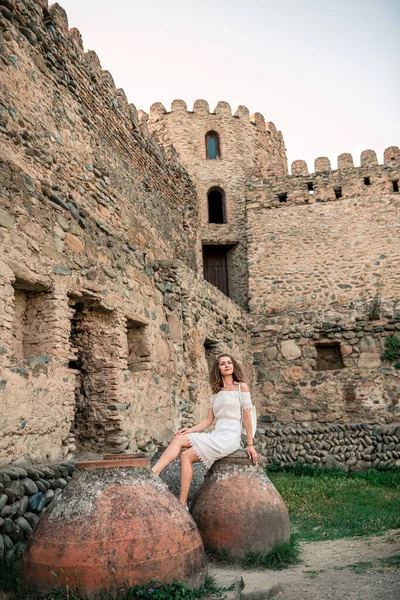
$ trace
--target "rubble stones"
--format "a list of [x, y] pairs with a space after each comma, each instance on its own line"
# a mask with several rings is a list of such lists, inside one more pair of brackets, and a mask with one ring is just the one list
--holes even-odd
[[[25, 541], [36, 526], [43, 510], [62, 490], [67, 484], [67, 479], [70, 480], [74, 470], [74, 463], [65, 463], [58, 466], [46, 466], [35, 468], [29, 466], [25, 469], [14, 466], [4, 469], [0, 469], [0, 479], [4, 479], [5, 472], [10, 473], [18, 479], [9, 479], [3, 483], [5, 493], [0, 495], [0, 560], [2, 551], [14, 552], [18, 542]], [[40, 477], [50, 485], [54, 480], [56, 485], [54, 489], [49, 489], [43, 494], [35, 489], [32, 477]], [[17, 484], [21, 484], [25, 494], [16, 502], [14, 489]], [[54, 474], [63, 472], [65, 478], [54, 479]], [[40, 484], [40, 479], [36, 479], [36, 483]]]

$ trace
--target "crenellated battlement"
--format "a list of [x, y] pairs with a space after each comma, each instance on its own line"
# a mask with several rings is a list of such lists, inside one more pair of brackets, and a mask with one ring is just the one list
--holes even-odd
[[[360, 159], [360, 167], [374, 167], [379, 165], [377, 156], [374, 150], [369, 149], [361, 152]], [[384, 150], [383, 165], [391, 164], [395, 161], [400, 161], [400, 149], [396, 146], [390, 146]], [[351, 169], [355, 168], [352, 153], [341, 153], [337, 159], [337, 170]], [[302, 160], [295, 160], [291, 166], [291, 176], [303, 175], [307, 176], [313, 174], [308, 172], [308, 167], [306, 161]], [[325, 157], [317, 157], [314, 162], [314, 173], [333, 171], [329, 158]]]
[[162, 102], [155, 102], [150, 108], [150, 120], [155, 121], [163, 115], [169, 114], [173, 112], [185, 112], [189, 115], [216, 116], [230, 116], [237, 119], [241, 119], [249, 123], [263, 131], [267, 131], [273, 134], [278, 134], [282, 137], [282, 133], [277, 131], [276, 125], [272, 122], [266, 122], [264, 117], [261, 113], [257, 112], [251, 115], [249, 110], [246, 106], [240, 105], [234, 113], [229, 103], [225, 101], [219, 101], [214, 109], [211, 112], [209, 104], [205, 99], [198, 99], [194, 102], [192, 111], [188, 110], [187, 103], [181, 99], [176, 99], [172, 101], [170, 111], [167, 111]]
[[[344, 152], [337, 157], [337, 169], [332, 169], [330, 161], [327, 157], [318, 157], [314, 163], [314, 172], [310, 174], [307, 164], [304, 160], [295, 160], [291, 166], [291, 175], [264, 178], [262, 199], [258, 200], [260, 207], [280, 207], [292, 204], [312, 204], [316, 202], [336, 201], [341, 199], [363, 197], [386, 194], [398, 194], [400, 177], [400, 149], [396, 146], [389, 146], [384, 152], [383, 161], [380, 165], [375, 151], [369, 149], [361, 152], [359, 167], [355, 167], [352, 155]], [[248, 185], [252, 187], [255, 181], [249, 181]]]
[[[278, 130], [273, 122], [267, 122], [262, 114], [257, 112], [251, 115], [247, 107], [240, 105], [234, 113], [227, 101], [219, 101], [212, 111], [208, 102], [203, 99], [198, 99], [194, 102], [192, 110], [188, 109], [187, 103], [181, 99], [174, 99], [169, 112], [161, 102], [154, 103], [151, 107], [148, 121], [150, 131], [156, 132], [158, 138], [165, 146], [174, 145], [184, 165], [189, 166], [192, 161], [207, 160], [204, 136], [210, 131], [217, 133], [220, 140], [220, 153], [218, 158], [222, 161], [234, 161], [241, 164], [247, 175], [258, 173], [265, 177], [272, 175], [283, 175], [287, 173], [287, 163], [282, 133]], [[189, 144], [188, 135], [191, 139]]]

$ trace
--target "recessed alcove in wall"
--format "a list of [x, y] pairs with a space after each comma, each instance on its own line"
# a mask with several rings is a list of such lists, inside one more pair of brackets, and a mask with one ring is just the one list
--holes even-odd
[[316, 344], [317, 355], [317, 359], [316, 370], [320, 371], [329, 370], [336, 370], [345, 368], [341, 352], [340, 343], [338, 342], [330, 342], [326, 343]]
[[46, 326], [46, 321], [48, 317], [46, 302], [48, 297], [48, 292], [46, 288], [40, 284], [36, 284], [19, 279], [16, 279], [13, 284], [14, 294], [14, 308], [12, 338], [13, 342], [13, 353], [16, 358], [23, 359], [31, 358], [40, 355], [49, 354], [49, 332]]
[[128, 365], [128, 369], [132, 372], [137, 372], [151, 369], [151, 346], [149, 342], [149, 333], [147, 324], [128, 317], [126, 321], [127, 333], [128, 355], [127, 361]]
[[70, 342], [71, 353], [75, 356], [69, 362], [69, 368], [74, 369], [76, 378], [75, 383], [75, 409], [74, 430], [79, 447], [93, 449], [104, 443], [107, 432], [107, 422], [105, 415], [108, 405], [116, 401], [119, 372], [118, 358], [119, 354], [117, 327], [114, 321], [113, 311], [106, 308], [96, 299], [90, 298], [70, 298], [70, 305], [73, 310], [73, 315], [71, 319]]

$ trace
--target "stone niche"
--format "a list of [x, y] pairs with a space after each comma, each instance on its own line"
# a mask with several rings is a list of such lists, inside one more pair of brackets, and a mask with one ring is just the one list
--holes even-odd
[[342, 355], [340, 342], [333, 342], [329, 341], [324, 343], [317, 343], [315, 346], [317, 353], [316, 362], [317, 360], [316, 369], [317, 371], [321, 371], [336, 370], [345, 368]]
[[127, 366], [129, 371], [136, 372], [149, 370], [152, 368], [151, 357], [151, 345], [149, 337], [148, 325], [134, 318], [127, 317], [126, 322], [127, 350]]
[[120, 346], [119, 337], [119, 321], [114, 312], [101, 305], [99, 301], [92, 299], [70, 299], [71, 314], [71, 329], [70, 338], [71, 350], [74, 357], [69, 361], [69, 367], [75, 374], [75, 417], [73, 427], [79, 449], [94, 450], [99, 447], [107, 447], [108, 438], [119, 431], [119, 423], [117, 417], [111, 417], [107, 408], [112, 403], [118, 401], [119, 365], [119, 350]]
[[16, 359], [26, 359], [49, 353], [49, 317], [51, 320], [51, 303], [50, 296], [47, 289], [40, 285], [34, 285], [26, 281], [16, 279], [13, 285], [14, 298], [13, 299], [14, 308], [12, 334], [12, 353]]

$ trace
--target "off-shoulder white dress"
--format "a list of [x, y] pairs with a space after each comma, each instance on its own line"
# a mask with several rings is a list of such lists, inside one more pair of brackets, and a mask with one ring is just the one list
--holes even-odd
[[217, 422], [214, 430], [209, 433], [205, 432], [191, 433], [187, 434], [188, 439], [192, 447], [201, 461], [209, 468], [210, 468], [215, 461], [224, 457], [234, 452], [240, 448], [241, 440], [241, 404], [244, 409], [250, 409], [254, 406], [251, 401], [250, 392], [241, 392], [237, 390], [229, 391], [222, 390], [215, 395], [211, 397], [210, 404]]

